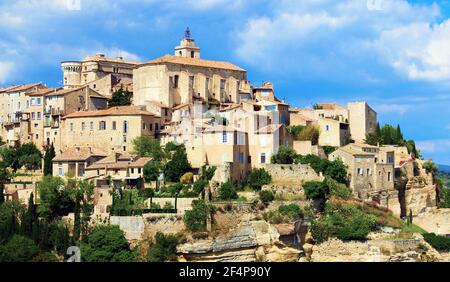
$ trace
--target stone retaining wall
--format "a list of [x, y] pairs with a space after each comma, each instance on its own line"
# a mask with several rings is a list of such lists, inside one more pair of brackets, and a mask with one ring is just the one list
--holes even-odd
[[297, 164], [287, 165], [271, 164], [267, 164], [262, 167], [272, 176], [272, 181], [275, 183], [281, 183], [300, 184], [304, 181], [321, 181], [325, 178], [323, 176], [316, 173], [309, 165]]

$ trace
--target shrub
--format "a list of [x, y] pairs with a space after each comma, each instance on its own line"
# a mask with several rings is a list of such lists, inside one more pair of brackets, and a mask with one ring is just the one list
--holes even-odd
[[324, 152], [327, 156], [335, 151], [336, 151], [336, 147], [330, 146], [324, 146], [321, 148], [325, 151]]
[[320, 244], [321, 243], [327, 241], [334, 233], [334, 229], [333, 225], [329, 219], [327, 218], [322, 218], [318, 220], [314, 220], [311, 224], [311, 234], [315, 242]]
[[423, 169], [425, 169], [427, 173], [432, 173], [430, 174], [436, 175], [438, 171], [438, 169], [436, 165], [431, 161], [427, 161], [422, 165]]
[[304, 213], [302, 209], [296, 204], [292, 204], [288, 205], [283, 205], [278, 208], [280, 209], [278, 209], [281, 215], [284, 216], [288, 217], [290, 219], [296, 219], [304, 216]]
[[174, 207], [171, 202], [165, 202], [164, 206], [162, 208], [163, 211], [169, 211], [174, 209]]
[[293, 164], [295, 159], [297, 155], [296, 151], [291, 148], [285, 146], [281, 146], [276, 154], [271, 157], [271, 163], [276, 164]]
[[324, 175], [333, 179], [341, 183], [346, 183], [347, 181], [347, 168], [345, 164], [340, 160], [334, 160], [336, 161], [329, 162], [325, 171], [324, 170]]
[[306, 197], [313, 200], [320, 199], [326, 199], [329, 193], [329, 188], [325, 181], [323, 182], [313, 181], [308, 182], [304, 183], [303, 188], [305, 192]]
[[14, 235], [6, 244], [2, 246], [0, 244], [0, 262], [31, 262], [35, 256], [37, 256], [39, 252], [38, 246], [29, 238], [17, 235]]
[[208, 233], [202, 232], [198, 233], [196, 233], [192, 234], [192, 238], [195, 240], [203, 240], [208, 238], [209, 237]]
[[187, 210], [183, 218], [185, 225], [189, 230], [194, 231], [205, 231], [206, 229], [206, 222], [210, 209], [206, 203], [202, 200], [195, 200], [197, 201], [193, 201], [192, 208], [192, 210]]
[[238, 195], [233, 185], [228, 182], [224, 183], [222, 183], [220, 187], [218, 192], [219, 192], [218, 198], [221, 200], [233, 200], [238, 199]]
[[176, 260], [176, 248], [179, 242], [179, 237], [171, 234], [166, 235], [158, 231], [155, 237], [155, 243], [149, 248], [148, 253], [148, 258], [150, 262], [157, 262], [172, 261]]
[[346, 200], [350, 198], [351, 198], [352, 194], [351, 190], [343, 184], [339, 183], [336, 181], [330, 178], [327, 178], [326, 181], [330, 191], [330, 195], [338, 198]]
[[271, 191], [263, 190], [265, 191], [260, 191], [259, 194], [260, 200], [266, 205], [267, 205], [275, 199], [275, 197], [272, 191]]
[[424, 234], [423, 234], [425, 241], [428, 243], [434, 248], [441, 251], [449, 251], [450, 249], [450, 238], [434, 234], [435, 233], [426, 233]]
[[188, 172], [186, 173], [180, 178], [180, 182], [184, 184], [192, 184], [193, 182], [193, 174], [192, 172]]
[[261, 190], [262, 186], [265, 185], [270, 184], [272, 180], [271, 176], [265, 169], [261, 168], [261, 169], [253, 169], [248, 177], [247, 184], [248, 182], [249, 187], [255, 190]]
[[312, 145], [317, 145], [318, 143], [320, 133], [320, 129], [315, 125], [308, 125], [299, 132], [296, 137], [296, 140], [305, 141], [311, 141], [312, 143]]

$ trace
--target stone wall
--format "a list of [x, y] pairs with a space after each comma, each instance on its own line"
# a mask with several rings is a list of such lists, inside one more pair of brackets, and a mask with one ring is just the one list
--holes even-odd
[[122, 231], [124, 231], [126, 239], [129, 240], [138, 240], [142, 239], [142, 235], [144, 234], [145, 227], [144, 222], [144, 218], [141, 216], [111, 216], [110, 219], [110, 224], [113, 225], [118, 225]]
[[319, 175], [308, 165], [299, 164], [285, 165], [271, 164], [267, 164], [262, 167], [267, 171], [268, 171], [272, 178], [273, 183], [281, 183], [300, 184], [305, 181], [321, 181], [325, 178], [321, 175]]
[[[192, 209], [192, 202], [196, 200], [198, 200], [198, 198], [177, 198], [177, 214], [180, 215], [184, 215], [185, 212]], [[152, 198], [152, 202], [156, 204], [159, 204], [162, 208], [168, 202], [172, 204], [173, 207], [175, 207], [175, 198]], [[147, 200], [147, 204], [149, 207], [150, 203], [150, 199]]]

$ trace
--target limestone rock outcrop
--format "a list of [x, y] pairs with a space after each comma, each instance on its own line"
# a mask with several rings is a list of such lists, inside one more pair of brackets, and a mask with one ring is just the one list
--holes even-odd
[[227, 234], [211, 240], [206, 240], [180, 245], [177, 250], [178, 254], [188, 261], [207, 261], [226, 262], [241, 261], [245, 262], [252, 261], [271, 261], [275, 262], [288, 261], [297, 261], [300, 254], [299, 250], [285, 246], [279, 239], [279, 234], [275, 227], [264, 221], [253, 221], [247, 224], [242, 225], [231, 231]]

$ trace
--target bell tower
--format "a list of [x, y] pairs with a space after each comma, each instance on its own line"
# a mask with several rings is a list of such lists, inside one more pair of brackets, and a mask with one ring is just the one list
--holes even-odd
[[184, 37], [180, 42], [179, 46], [175, 47], [175, 56], [180, 57], [195, 58], [200, 59], [200, 48], [195, 44], [195, 40], [191, 38], [191, 34], [188, 26], [187, 28]]

